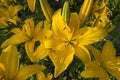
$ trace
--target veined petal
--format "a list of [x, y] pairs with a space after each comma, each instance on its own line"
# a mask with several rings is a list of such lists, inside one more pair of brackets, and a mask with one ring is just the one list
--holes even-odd
[[17, 49], [15, 46], [11, 45], [9, 46], [5, 49], [4, 49], [2, 54], [1, 55], [2, 64], [3, 62], [6, 70], [6, 74], [8, 75], [6, 75], [9, 79], [13, 79], [16, 75], [18, 71], [19, 63], [19, 59]]
[[13, 44], [18, 44], [28, 41], [26, 40], [30, 40], [29, 39], [26, 35], [22, 33], [23, 34], [15, 34], [4, 42], [3, 43], [1, 46], [1, 48], [5, 48], [7, 46]]
[[93, 62], [88, 65], [87, 66], [83, 72], [81, 74], [82, 77], [89, 78], [100, 78], [102, 80], [109, 80], [109, 77], [106, 71], [100, 67], [100, 66], [99, 62], [93, 61], [95, 62]]
[[33, 55], [34, 59], [34, 61], [36, 61], [44, 58], [48, 55], [48, 51], [41, 43], [39, 47], [38, 45], [38, 47], [35, 51]]
[[91, 27], [90, 29], [89, 27], [89, 29], [86, 33], [79, 37], [78, 42], [79, 42], [79, 46], [82, 45], [88, 45], [99, 41], [104, 38], [107, 34], [106, 30], [105, 30], [102, 28]]
[[106, 42], [103, 47], [101, 57], [103, 62], [110, 60], [113, 58], [115, 58], [116, 52], [116, 51], [113, 44], [111, 44], [113, 43], [108, 40], [106, 40]]
[[70, 40], [72, 36], [72, 32], [67, 24], [63, 19], [61, 15], [61, 9], [57, 10], [54, 14], [52, 18], [53, 20], [52, 27], [55, 34], [59, 39], [64, 39], [62, 40], [66, 39]]
[[33, 62], [34, 60], [33, 53], [34, 55], [34, 43], [36, 42], [32, 41], [27, 41], [25, 44], [25, 49], [28, 56], [31, 61]]
[[120, 75], [119, 77], [120, 73], [120, 57], [116, 57], [118, 58], [112, 59], [107, 62], [106, 63], [104, 66], [105, 69], [118, 80], [120, 79]]
[[91, 57], [89, 52], [84, 46], [78, 47], [79, 46], [74, 46], [75, 50], [75, 54], [85, 65], [89, 63], [90, 61], [91, 63]]
[[37, 73], [40, 72], [45, 69], [45, 67], [40, 65], [27, 65], [29, 66], [25, 66], [20, 69], [15, 79], [16, 80], [25, 80], [32, 75]]
[[31, 11], [34, 12], [35, 8], [35, 6], [36, 0], [27, 0], [28, 5]]
[[26, 34], [28, 36], [31, 38], [34, 36], [32, 36], [34, 32], [34, 22], [32, 18], [28, 18], [30, 19], [25, 20], [25, 24], [23, 26], [23, 30]]
[[52, 52], [54, 53], [50, 53], [49, 56], [50, 57], [52, 61], [55, 66], [55, 70], [54, 77], [56, 77], [60, 75], [64, 70], [66, 70], [70, 63], [72, 62], [74, 55], [75, 52], [73, 47], [71, 45], [67, 45], [63, 43], [58, 46], [60, 47], [56, 47], [58, 48], [54, 51]]

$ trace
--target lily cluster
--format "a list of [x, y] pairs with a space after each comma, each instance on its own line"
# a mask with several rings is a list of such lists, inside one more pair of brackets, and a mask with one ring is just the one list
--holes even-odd
[[[101, 80], [109, 80], [109, 74], [113, 75], [115, 77], [119, 80], [120, 71], [119, 68], [120, 68], [119, 64], [120, 58], [115, 56], [116, 54], [115, 49], [111, 41], [104, 39], [107, 35], [114, 27], [111, 22], [109, 18], [107, 17], [111, 15], [109, 8], [105, 5], [107, 5], [108, 1], [102, 1], [101, 5], [100, 3], [99, 5], [99, 0], [84, 0], [84, 1], [80, 9], [79, 13], [75, 12], [70, 12], [69, 4], [69, 0], [66, 0], [63, 6], [63, 8], [61, 8], [53, 12], [47, 0], [39, 0], [41, 7], [42, 10], [46, 19], [46, 20], [39, 21], [37, 24], [35, 24], [33, 18], [29, 18], [25, 20], [23, 26], [22, 24], [22, 28], [14, 28], [10, 31], [15, 34], [12, 35], [12, 36], [2, 43], [1, 48], [4, 48], [2, 53], [0, 57], [0, 79], [4, 79], [23, 80], [27, 79], [30, 76], [37, 73], [37, 79], [40, 80], [51, 80], [53, 76], [51, 75], [53, 74], [48, 74], [47, 76], [41, 71], [45, 69], [45, 67], [44, 66], [37, 64], [29, 65], [21, 67], [19, 65], [19, 55], [17, 50], [16, 45], [23, 43], [24, 43], [26, 53], [31, 62], [35, 62], [45, 58], [47, 56], [50, 58], [53, 63], [55, 67], [54, 72], [54, 76], [55, 78], [59, 76], [62, 72], [64, 72], [73, 60], [74, 56], [76, 56], [84, 63], [85, 67], [83, 71], [80, 75], [83, 77], [88, 78], [98, 78]], [[8, 19], [4, 18], [7, 16], [0, 16], [0, 24], [3, 25], [7, 25], [6, 21], [9, 21], [17, 25], [16, 20], [19, 19], [6, 17], [10, 19]], [[101, 52], [100, 50], [91, 45], [97, 42], [102, 41], [100, 40], [105, 40], [105, 43]], [[36, 0], [27, 0], [28, 5], [31, 11], [34, 13]], [[12, 17], [17, 16], [18, 11], [22, 9], [21, 8], [20, 6], [15, 7], [9, 6], [5, 6], [5, 7], [9, 12], [9, 8], [13, 7], [15, 11], [11, 11], [15, 14], [12, 14], [14, 16]], [[90, 15], [91, 15], [95, 16], [93, 20], [89, 20]], [[35, 45], [36, 41], [40, 43], [37, 47], [35, 50]], [[0, 8], [1, 12], [4, 8]], [[94, 56], [94, 60], [92, 59]], [[1, 0], [4, 1], [6, 0]], [[5, 19], [7, 20], [2, 20]]]
[[16, 25], [18, 24], [16, 23], [21, 21], [22, 20], [18, 17], [18, 13], [21, 9], [22, 10], [23, 7], [20, 5], [14, 5], [10, 4], [10, 1], [8, 0], [0, 0], [0, 25], [6, 26], [5, 27], [9, 25], [9, 21], [10, 22]]

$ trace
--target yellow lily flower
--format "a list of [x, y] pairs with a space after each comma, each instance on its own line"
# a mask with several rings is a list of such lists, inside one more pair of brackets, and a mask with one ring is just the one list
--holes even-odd
[[[98, 17], [102, 14], [107, 15], [105, 16], [111, 15], [109, 8], [107, 6], [109, 0], [103, 1], [101, 3], [97, 0], [96, 0], [93, 5], [94, 6], [92, 10], [93, 14], [94, 12], [95, 17]], [[99, 4], [99, 5], [98, 6], [98, 4]]]
[[10, 22], [16, 25], [18, 21], [19, 23], [20, 21], [20, 19], [17, 14], [18, 14], [18, 13], [22, 8], [22, 6], [18, 5], [15, 6], [11, 5], [7, 6], [9, 7], [5, 7], [5, 5], [1, 5], [4, 6], [0, 8], [0, 25], [8, 26], [7, 22], [9, 21]]
[[52, 76], [53, 78], [52, 74], [48, 73], [46, 76], [43, 72], [41, 72], [37, 74], [37, 80], [52, 80]]
[[30, 65], [24, 66], [20, 68], [18, 67], [20, 66], [19, 63], [19, 56], [17, 50], [17, 48], [15, 46], [11, 45], [9, 46], [5, 49], [3, 51], [1, 55], [0, 56], [0, 80], [25, 80], [32, 75], [37, 73], [45, 69], [45, 67], [40, 65]]
[[9, 17], [10, 17], [8, 21], [15, 24], [16, 26], [17, 22], [20, 22], [21, 20], [18, 16], [18, 14], [17, 16], [18, 12], [22, 9], [22, 6], [20, 5], [12, 6], [11, 4], [8, 8]]
[[120, 58], [115, 56], [116, 54], [115, 48], [114, 47], [112, 43], [113, 42], [111, 42], [108, 40], [106, 40], [106, 42], [103, 47], [102, 52], [95, 48], [96, 47], [90, 46], [88, 48], [93, 55], [94, 55], [95, 59], [94, 61], [93, 61], [85, 67], [85, 69], [81, 74], [83, 77], [88, 78], [99, 78], [99, 80], [110, 80], [108, 73], [109, 73], [114, 76], [117, 80], [120, 80], [120, 75], [119, 77], [120, 73], [120, 64], [119, 66], [120, 62]]
[[91, 22], [94, 26], [98, 27], [102, 27], [106, 29], [109, 33], [111, 31], [116, 27], [113, 26], [111, 20], [107, 17], [111, 15], [111, 12], [107, 6], [108, 0], [105, 2], [106, 1], [102, 1], [100, 5], [98, 5], [99, 3], [99, 1], [95, 1], [94, 5], [92, 6], [94, 6], [92, 10], [92, 13], [95, 15], [96, 19], [95, 20]]
[[[33, 19], [30, 18], [30, 19], [25, 20], [25, 24], [23, 25], [22, 29], [18, 28], [15, 28], [10, 31], [14, 33], [14, 35], [12, 36], [4, 42], [1, 46], [3, 48], [11, 44], [18, 44], [26, 42], [25, 43], [25, 49], [27, 54], [31, 61], [35, 61], [38, 60], [38, 56], [37, 59], [35, 57], [42, 54], [43, 53], [39, 54], [40, 53], [39, 50], [38, 50], [39, 49], [43, 49], [41, 44], [40, 47], [39, 45], [38, 49], [36, 49], [35, 54], [34, 53], [34, 45], [36, 41], [40, 41], [43, 42], [41, 41], [49, 36], [51, 36], [51, 34], [50, 30], [49, 30], [46, 28], [42, 29], [43, 23], [43, 21], [39, 22], [36, 26], [35, 28], [34, 24]], [[45, 53], [44, 55], [46, 56]]]
[[49, 54], [49, 58], [50, 57], [52, 61], [55, 66], [55, 71], [54, 76], [56, 77], [61, 74], [64, 70], [66, 70], [69, 65], [72, 61], [74, 56], [75, 55], [80, 58], [83, 62], [84, 63], [86, 64], [91, 61], [89, 52], [88, 51], [85, 47], [84, 45], [86, 45], [94, 43], [98, 41], [103, 38], [106, 34], [106, 31], [104, 29], [100, 28], [99, 29], [95, 27], [94, 28], [88, 27], [83, 28], [79, 28], [80, 24], [79, 15], [76, 13], [71, 13], [70, 16], [70, 21], [68, 25], [67, 24], [63, 19], [61, 15], [61, 9], [59, 9], [59, 10], [55, 12], [52, 19], [53, 19], [52, 24], [52, 29], [54, 33], [54, 38], [45, 40], [44, 42], [45, 48], [52, 49]]

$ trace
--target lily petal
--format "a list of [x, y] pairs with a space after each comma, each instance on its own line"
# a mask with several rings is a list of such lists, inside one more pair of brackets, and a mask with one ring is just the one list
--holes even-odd
[[16, 20], [12, 19], [9, 19], [8, 21], [16, 25], [17, 25], [17, 24]]
[[107, 34], [106, 30], [102, 28], [97, 28], [95, 27], [93, 28], [94, 27], [90, 28], [89, 29], [86, 33], [81, 36], [80, 35], [78, 42], [79, 40], [79, 45], [88, 45], [99, 41], [104, 38]]
[[1, 55], [2, 64], [3, 62], [6, 70], [7, 77], [10, 79], [13, 79], [17, 73], [18, 71], [19, 63], [19, 59], [17, 49], [15, 46], [11, 45], [9, 46], [5, 49], [4, 49], [2, 54]]
[[58, 45], [61, 44], [62, 40], [61, 42], [59, 39], [54, 38], [51, 38], [44, 40], [43, 45], [44, 43], [45, 48], [55, 50]]
[[43, 41], [41, 40], [47, 39], [52, 36], [52, 31], [47, 27], [51, 25], [46, 23], [46, 25], [47, 26], [43, 27], [44, 24], [43, 21], [40, 21], [36, 26], [35, 28], [34, 35], [33, 35], [35, 40], [37, 41], [38, 40]]
[[27, 0], [28, 5], [31, 11], [34, 12], [35, 8], [35, 6], [36, 0]]
[[82, 60], [82, 61], [85, 65], [89, 63], [90, 61], [91, 63], [91, 58], [90, 54], [87, 49], [83, 46], [79, 47], [78, 46], [74, 46], [76, 52], [75, 53], [76, 56], [81, 60]]
[[100, 78], [102, 80], [109, 80], [109, 76], [108, 75], [104, 70], [104, 69], [101, 68], [99, 64], [100, 63], [95, 61], [91, 63], [90, 63], [81, 74], [82, 77], [89, 78]]
[[52, 61], [55, 66], [55, 70], [54, 77], [56, 77], [60, 75], [64, 70], [66, 70], [70, 63], [72, 62], [74, 55], [75, 52], [73, 47], [70, 45], [67, 46], [67, 45], [63, 43], [62, 42], [54, 53], [54, 50], [52, 54], [51, 52], [49, 55]]
[[32, 41], [27, 41], [25, 44], [25, 49], [28, 56], [31, 61], [34, 62], [34, 56], [33, 58], [34, 50], [34, 43], [36, 42]]
[[25, 20], [25, 24], [23, 26], [23, 30], [26, 34], [28, 37], [32, 38], [34, 36], [32, 36], [34, 32], [34, 22], [32, 18], [28, 18], [30, 19]]
[[37, 80], [52, 80], [52, 76], [53, 78], [52, 74], [48, 73], [50, 74], [47, 74], [47, 76], [42, 72], [41, 72], [37, 74]]
[[2, 63], [0, 63], [0, 80], [3, 76], [4, 77], [6, 69], [5, 68], [4, 64]]
[[[30, 39], [23, 33], [19, 34], [16, 34], [11, 37], [4, 42], [3, 43], [1, 46], [1, 48], [5, 48], [7, 46], [13, 44], [19, 44], [24, 42]], [[19, 32], [18, 31], [18, 33], [19, 33]]]
[[34, 35], [33, 36], [36, 41], [39, 40], [37, 41], [41, 40], [41, 36], [45, 34], [43, 33], [42, 35], [41, 32], [43, 29], [41, 31], [41, 29], [43, 25], [43, 21], [41, 21], [38, 23], [37, 24], [35, 28]]
[[112, 59], [106, 63], [105, 68], [106, 70], [116, 78], [118, 79], [116, 80], [119, 80], [120, 78], [119, 74], [120, 76], [120, 57], [116, 57], [118, 58]]
[[70, 16], [70, 21], [69, 26], [71, 29], [72, 31], [74, 28], [74, 31], [78, 30], [80, 28], [80, 24], [79, 15], [76, 13], [71, 13]]
[[20, 69], [17, 75], [15, 80], [25, 80], [32, 75], [41, 71], [45, 69], [45, 67], [40, 65], [27, 65], [29, 66], [25, 66]]
[[106, 42], [103, 47], [102, 54], [101, 55], [102, 61], [105, 61], [103, 62], [111, 60], [113, 58], [115, 58], [116, 52], [116, 51], [113, 44], [111, 44], [113, 43], [108, 40], [106, 40]]
[[67, 24], [63, 19], [61, 15], [61, 9], [57, 10], [54, 14], [52, 19], [53, 19], [52, 27], [54, 32], [57, 37], [63, 40], [68, 39], [68, 40], [71, 39], [72, 36], [71, 31]]
[[88, 50], [89, 50], [92, 55], [93, 53], [93, 55], [97, 61], [100, 61], [101, 59], [101, 54], [99, 50], [93, 46], [91, 45], [87, 45], [89, 46], [86, 46]]
[[20, 5], [16, 5], [18, 6], [14, 6], [14, 10], [13, 15], [15, 16], [23, 7]]
[[35, 51], [33, 55], [34, 59], [34, 61], [36, 61], [44, 58], [48, 55], [48, 51], [41, 43], [39, 47], [38, 45], [38, 47]]

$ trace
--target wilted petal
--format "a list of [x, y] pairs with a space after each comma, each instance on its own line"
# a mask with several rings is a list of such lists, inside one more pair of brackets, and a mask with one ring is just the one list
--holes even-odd
[[34, 12], [35, 8], [35, 6], [36, 0], [27, 0], [28, 5], [31, 11]]
[[26, 80], [26, 79], [34, 74], [38, 73], [39, 72], [40, 72], [45, 69], [45, 67], [40, 65], [27, 65], [29, 66], [25, 66], [20, 69], [15, 79], [16, 80]]
[[13, 79], [16, 75], [16, 74], [18, 71], [19, 63], [19, 59], [17, 49], [15, 46], [11, 45], [9, 46], [5, 49], [4, 49], [2, 54], [1, 55], [2, 64], [3, 62], [6, 70], [7, 77], [10, 79]]
[[66, 70], [70, 63], [72, 62], [74, 55], [75, 52], [73, 47], [71, 45], [67, 45], [63, 43], [59, 45], [60, 46], [56, 48], [58, 49], [52, 52], [54, 53], [50, 53], [49, 55], [52, 61], [55, 66], [55, 70], [54, 77], [56, 77], [60, 75], [64, 70]]

